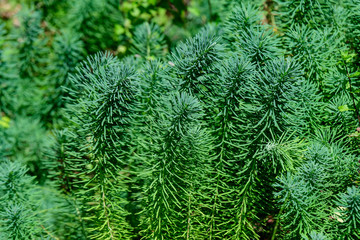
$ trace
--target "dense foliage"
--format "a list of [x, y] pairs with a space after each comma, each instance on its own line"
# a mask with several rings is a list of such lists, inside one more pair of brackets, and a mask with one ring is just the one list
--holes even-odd
[[[0, 24], [0, 239], [197, 239], [360, 239], [359, 143], [360, 131], [360, 0], [328, 1], [312, 0], [244, 1], [194, 1], [190, 4], [177, 1], [125, 1], [120, 4], [114, 0], [58, 1], [23, 1], [16, 15], [4, 16]], [[152, 16], [163, 16], [174, 23], [159, 20], [149, 21]], [[193, 32], [198, 32], [188, 39], [178, 39]], [[129, 22], [138, 24], [134, 29]]]

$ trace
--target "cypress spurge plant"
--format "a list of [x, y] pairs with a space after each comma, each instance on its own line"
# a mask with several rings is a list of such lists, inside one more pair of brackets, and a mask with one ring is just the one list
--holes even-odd
[[88, 239], [89, 234], [86, 230], [84, 215], [86, 215], [82, 209], [82, 198], [77, 195], [77, 191], [78, 189], [76, 184], [74, 184], [74, 180], [78, 180], [77, 174], [74, 174], [73, 161], [78, 157], [78, 153], [81, 152], [81, 148], [78, 144], [78, 139], [79, 135], [69, 132], [69, 128], [63, 130], [54, 132], [53, 137], [49, 139], [51, 143], [46, 152], [47, 159], [44, 161], [48, 171], [47, 174], [49, 180], [52, 185], [59, 189], [58, 193], [62, 201], [60, 201], [58, 208], [62, 210], [61, 212], [55, 213], [55, 219], [58, 223], [54, 227], [58, 235], [62, 236], [66, 239], [71, 239], [75, 237], [78, 239]]
[[[312, 230], [323, 228], [321, 219], [325, 217], [324, 210], [325, 206], [321, 194], [318, 194], [311, 190], [311, 186], [307, 184], [307, 182], [303, 181], [301, 177], [288, 173], [287, 175], [283, 176], [278, 179], [279, 183], [274, 187], [279, 187], [284, 190], [279, 191], [275, 196], [280, 198], [278, 201], [282, 204], [280, 210], [282, 218], [277, 220], [282, 222], [283, 226], [285, 226], [284, 231], [287, 231], [285, 239], [301, 238], [301, 234], [308, 235]], [[272, 239], [276, 239], [276, 232], [274, 231]]]
[[[171, 86], [167, 78], [168, 73], [169, 69], [169, 65], [163, 62], [158, 60], [153, 60], [155, 61], [150, 61], [144, 64], [140, 75], [137, 79], [136, 83], [137, 87], [137, 93], [136, 97], [138, 98], [137, 105], [139, 115], [145, 118], [154, 118], [157, 112], [157, 108], [161, 105], [162, 97], [162, 93], [166, 92], [171, 90]], [[138, 121], [144, 121], [143, 119]], [[153, 121], [148, 121], [151, 123]]]
[[70, 82], [69, 78], [70, 74], [74, 72], [75, 68], [81, 59], [84, 52], [83, 44], [80, 40], [80, 36], [74, 32], [70, 30], [64, 30], [62, 33], [55, 36], [53, 44], [53, 47], [56, 57], [54, 60], [56, 63], [51, 65], [52, 76], [49, 82], [53, 88], [50, 91], [47, 105], [52, 106], [48, 111], [48, 118], [57, 121], [62, 116], [59, 112], [61, 108], [65, 107], [65, 101], [66, 95], [65, 89], [70, 87]]
[[71, 0], [69, 3], [69, 7], [68, 16], [63, 24], [67, 27], [70, 26], [73, 31], [81, 33], [85, 48], [88, 53], [94, 53], [102, 49], [105, 50], [111, 48], [113, 49], [117, 47], [116, 43], [117, 39], [114, 38], [113, 33], [116, 24], [120, 23], [123, 18], [119, 9], [119, 2], [114, 0], [87, 0], [81, 1]]
[[134, 124], [132, 133], [133, 135], [133, 141], [138, 143], [134, 148], [134, 155], [131, 159], [130, 170], [133, 182], [130, 184], [129, 207], [132, 214], [129, 217], [130, 221], [134, 227], [138, 227], [140, 219], [140, 214], [138, 214], [142, 207], [142, 192], [145, 182], [142, 176], [144, 169], [147, 166], [142, 159], [137, 156], [144, 154], [144, 147], [152, 143], [152, 132], [156, 124], [155, 120], [159, 118], [159, 108], [162, 104], [163, 100], [163, 93], [170, 90], [169, 82], [166, 80], [168, 71], [168, 66], [164, 62], [157, 60], [153, 60], [143, 64], [142, 68], [134, 82], [137, 90], [136, 93], [136, 102], [134, 106], [134, 116], [133, 120]]
[[[216, 134], [219, 138], [218, 142], [216, 163], [214, 163], [215, 179], [215, 193], [211, 209], [211, 216], [209, 222], [209, 238], [220, 237], [228, 230], [222, 231], [220, 227], [224, 221], [228, 221], [236, 226], [237, 218], [242, 217], [235, 214], [231, 208], [236, 200], [231, 197], [237, 195], [230, 192], [237, 192], [236, 185], [237, 178], [236, 174], [239, 170], [237, 165], [239, 156], [236, 152], [242, 151], [237, 140], [240, 134], [238, 126], [242, 123], [240, 119], [242, 114], [240, 108], [241, 102], [244, 97], [243, 86], [248, 83], [253, 76], [254, 72], [254, 68], [247, 58], [242, 58], [234, 57], [224, 63], [221, 70], [221, 91], [219, 91], [218, 101], [219, 113], [216, 120], [217, 126]], [[249, 231], [253, 233], [252, 229]]]
[[312, 29], [305, 25], [296, 25], [286, 32], [285, 43], [290, 54], [297, 60], [303, 64], [303, 67], [306, 73], [306, 78], [317, 83], [318, 85], [322, 86], [327, 72], [335, 68], [336, 62], [340, 60], [340, 52], [342, 47], [340, 45], [341, 39], [336, 32], [333, 32], [330, 28], [319, 30]]
[[9, 54], [11, 54], [16, 57], [11, 58], [11, 63], [15, 70], [16, 76], [14, 83], [15, 89], [13, 93], [15, 97], [11, 104], [11, 111], [24, 115], [31, 115], [35, 112], [38, 112], [44, 122], [48, 121], [47, 117], [50, 106], [40, 104], [43, 100], [48, 98], [48, 90], [51, 86], [49, 79], [49, 66], [53, 65], [51, 57], [49, 59], [50, 49], [48, 45], [48, 39], [45, 34], [42, 25], [42, 15], [41, 11], [24, 7], [18, 14], [20, 25], [20, 27], [12, 30], [9, 34], [9, 41], [7, 42]]
[[174, 75], [173, 80], [175, 83], [174, 87], [176, 90], [186, 92], [197, 97], [199, 100], [203, 100], [209, 96], [214, 91], [212, 82], [210, 77], [214, 71], [214, 67], [215, 63], [219, 62], [221, 58], [221, 53], [222, 47], [218, 39], [210, 29], [205, 28], [194, 37], [189, 39], [185, 42], [180, 43], [171, 55], [170, 61], [173, 67], [172, 71]]
[[226, 23], [226, 34], [225, 38], [229, 41], [230, 44], [240, 37], [240, 39], [243, 32], [248, 32], [251, 28], [252, 27], [257, 26], [260, 22], [260, 17], [258, 9], [253, 5], [249, 3], [245, 4], [243, 2], [240, 6], [236, 6], [236, 8], [229, 17]]
[[130, 50], [133, 54], [137, 54], [146, 59], [150, 60], [150, 59], [154, 60], [156, 56], [157, 57], [164, 55], [164, 51], [166, 51], [165, 37], [161, 30], [159, 26], [153, 23], [148, 23], [146, 22], [136, 27], [134, 34], [133, 42]]
[[360, 192], [357, 187], [353, 186], [348, 188], [346, 192], [339, 194], [338, 198], [335, 203], [338, 207], [333, 211], [335, 212], [334, 216], [337, 220], [338, 232], [339, 239], [358, 239], [360, 236], [359, 228], [360, 220]]
[[332, 3], [335, 1], [317, 0], [277, 0], [276, 3], [278, 4], [280, 21], [283, 28], [287, 28], [292, 27], [297, 24], [303, 24], [311, 26], [318, 26], [324, 24], [330, 24], [332, 19], [325, 16], [331, 16], [333, 12], [333, 7]]
[[148, 173], [145, 194], [146, 207], [143, 211], [144, 238], [153, 239], [166, 239], [173, 238], [198, 239], [199, 232], [194, 231], [192, 224], [203, 224], [196, 221], [196, 216], [199, 217], [197, 211], [196, 187], [198, 184], [199, 175], [202, 176], [201, 171], [206, 171], [206, 162], [210, 149], [209, 142], [203, 141], [208, 138], [206, 132], [200, 130], [201, 124], [200, 119], [203, 114], [200, 104], [197, 99], [186, 93], [170, 95], [168, 101], [161, 110], [160, 117], [155, 120], [157, 123], [149, 132], [152, 145], [146, 147], [144, 152], [141, 157], [145, 161]]
[[41, 22], [42, 16], [41, 12], [36, 10], [32, 8], [26, 8], [19, 13], [20, 22], [21, 26], [13, 35], [15, 47], [19, 52], [18, 66], [20, 72], [20, 76], [22, 79], [35, 77], [43, 69], [39, 69], [39, 64], [44, 63], [44, 55], [48, 49], [43, 47], [46, 43], [41, 26]]
[[13, 240], [22, 239], [37, 239], [43, 236], [44, 223], [40, 213], [38, 212], [40, 203], [38, 198], [39, 198], [38, 190], [34, 182], [34, 178], [28, 175], [27, 174], [27, 169], [18, 162], [11, 162], [5, 159], [1, 159], [0, 166], [1, 166], [0, 177], [0, 190], [1, 196], [0, 213], [1, 217], [0, 224], [0, 236], [4, 239], [15, 239]]
[[[302, 162], [292, 173], [288, 172], [286, 176], [282, 174], [275, 186], [277, 189], [275, 196], [281, 205], [280, 211], [278, 215], [277, 225], [282, 226], [283, 230], [276, 227], [273, 233], [273, 238], [281, 236], [284, 238], [297, 238], [301, 236], [310, 236], [312, 231], [324, 232], [331, 236], [335, 236], [340, 239], [342, 235], [341, 231], [337, 228], [343, 221], [339, 216], [341, 215], [339, 211], [346, 209], [339, 206], [337, 195], [338, 196], [348, 189], [352, 188], [354, 180], [359, 178], [350, 173], [354, 173], [358, 167], [353, 154], [347, 151], [344, 147], [350, 144], [346, 141], [337, 139], [337, 135], [327, 130], [317, 131], [315, 138], [310, 144], [305, 152]], [[294, 216], [299, 219], [294, 221]], [[351, 237], [351, 234], [346, 236]]]
[[10, 62], [9, 58], [7, 57], [5, 52], [6, 50], [6, 44], [8, 37], [7, 31], [5, 29], [5, 24], [0, 22], [0, 111], [9, 114], [11, 113], [11, 104], [12, 100], [10, 96], [14, 94], [16, 84], [14, 83], [17, 76], [16, 72], [14, 70], [14, 64]]
[[[275, 210], [272, 206], [271, 193], [262, 190], [271, 188], [271, 183], [275, 181], [275, 175], [282, 171], [293, 169], [300, 154], [298, 149], [302, 147], [294, 137], [288, 137], [286, 131], [291, 125], [305, 132], [308, 117], [306, 112], [301, 112], [299, 117], [294, 118], [296, 110], [300, 108], [298, 104], [304, 96], [296, 96], [300, 91], [308, 86], [302, 77], [302, 72], [299, 65], [296, 61], [277, 57], [282, 53], [278, 51], [279, 41], [272, 33], [264, 27], [250, 27], [237, 37], [237, 42], [233, 43], [238, 47], [239, 53], [246, 57], [233, 57], [228, 59], [223, 66], [215, 67], [221, 70], [215, 73], [219, 79], [217, 83], [212, 83], [216, 90], [205, 92], [212, 95], [216, 103], [206, 102], [214, 105], [218, 112], [215, 123], [214, 133], [217, 137], [216, 160], [213, 165], [214, 173], [214, 180], [208, 188], [216, 190], [210, 204], [209, 232], [208, 239], [227, 237], [237, 239], [245, 239], [258, 238], [259, 236], [253, 225], [262, 214], [269, 214]], [[260, 202], [260, 198], [269, 199], [269, 204], [267, 208]], [[255, 194], [262, 197], [256, 198]], [[267, 180], [261, 181], [262, 177]], [[292, 144], [298, 146], [293, 148]]]
[[239, 51], [250, 58], [251, 62], [255, 63], [262, 66], [265, 62], [274, 58], [277, 56], [281, 56], [281, 51], [278, 47], [279, 43], [279, 38], [274, 37], [274, 33], [270, 30], [260, 25], [248, 28], [247, 31], [243, 31], [237, 38], [235, 44]]
[[129, 161], [128, 156], [130, 137], [129, 129], [130, 123], [130, 111], [134, 94], [132, 79], [135, 73], [132, 68], [121, 63], [107, 52], [88, 58], [86, 62], [83, 62], [71, 79], [74, 89], [68, 92], [71, 96], [69, 110], [75, 110], [79, 113], [69, 119], [74, 123], [68, 127], [76, 133], [77, 141], [83, 147], [68, 160], [72, 163], [66, 166], [71, 168], [75, 192], [83, 203], [84, 218], [89, 237], [93, 239], [130, 239], [130, 226], [125, 220], [127, 213], [125, 209], [127, 189], [126, 184], [127, 175], [125, 169]]
[[[19, 28], [0, 35], [0, 72], [1, 88], [0, 139], [1, 158], [0, 179], [1, 204], [0, 239], [158, 239], [359, 239], [359, 176], [357, 115], [359, 79], [357, 39], [357, 0], [332, 1], [314, 0], [278, 0], [271, 6], [282, 15], [275, 14], [270, 25], [266, 25], [259, 8], [247, 3], [234, 7], [233, 15], [217, 25], [208, 25], [191, 38], [182, 42], [166, 55], [165, 36], [155, 24], [144, 23], [136, 28], [129, 57], [119, 59], [108, 52], [95, 54], [79, 64], [85, 51], [91, 53], [104, 48], [116, 49], [119, 41], [113, 31], [121, 18], [116, 0], [78, 1], [73, 0], [56, 5], [37, 6], [37, 10], [23, 11]], [[58, 18], [67, 9], [71, 9], [69, 18], [51, 19], [46, 27], [42, 13], [48, 20], [54, 12]], [[22, 166], [23, 162], [30, 168], [29, 173], [39, 179], [40, 189]], [[53, 135], [55, 142], [45, 141], [44, 135]], [[67, 29], [52, 29], [70, 22]], [[39, 109], [37, 116], [23, 117], [33, 113], [35, 109]], [[43, 126], [57, 129], [50, 134]], [[219, 1], [218, 6], [234, 6]], [[12, 93], [19, 97], [14, 100], [8, 98]], [[37, 189], [46, 197], [40, 198]]]
[[[266, 64], [260, 73], [250, 80], [244, 89], [246, 94], [243, 103], [240, 107], [244, 119], [241, 125], [247, 128], [238, 127], [239, 132], [238, 137], [233, 140], [232, 146], [238, 146], [239, 151], [234, 151], [237, 161], [233, 162], [237, 164], [239, 168], [236, 173], [236, 183], [239, 193], [238, 198], [240, 200], [236, 207], [238, 222], [236, 223], [237, 229], [236, 234], [238, 234], [236, 238], [249, 238], [258, 236], [251, 227], [254, 223], [255, 219], [263, 214], [271, 214], [275, 209], [271, 206], [273, 201], [267, 192], [271, 187], [271, 182], [275, 182], [275, 176], [283, 171], [293, 169], [297, 162], [302, 148], [300, 142], [293, 136], [288, 136], [287, 131], [288, 127], [296, 124], [301, 125], [301, 117], [297, 118], [297, 122], [292, 122], [290, 116], [294, 114], [294, 104], [290, 103], [297, 100], [295, 93], [302, 87], [295, 82], [300, 78], [298, 67], [296, 63], [283, 59], [274, 59]], [[259, 200], [255, 195], [256, 193], [258, 197], [268, 199], [267, 205]], [[246, 102], [250, 102], [253, 105], [247, 105]], [[295, 149], [292, 145], [298, 146]], [[273, 69], [277, 69], [276, 73]], [[234, 129], [230, 132], [234, 133]], [[260, 180], [264, 178], [268, 180]]]

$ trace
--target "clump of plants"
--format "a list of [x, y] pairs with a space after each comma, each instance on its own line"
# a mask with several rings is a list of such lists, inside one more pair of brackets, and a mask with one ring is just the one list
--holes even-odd
[[[144, 22], [135, 29], [129, 56], [121, 58], [110, 51], [96, 51], [116, 44], [116, 40], [107, 37], [106, 26], [117, 22], [114, 5], [92, 0], [83, 6], [78, 2], [74, 9], [85, 14], [76, 24], [54, 35], [41, 26], [41, 12], [30, 8], [19, 16], [21, 27], [9, 30], [0, 24], [0, 200], [0, 239], [213, 239], [360, 239], [359, 138], [360, 130], [359, 97], [360, 78], [358, 41], [360, 28], [358, 0], [330, 1], [311, 0], [293, 1], [281, 0], [257, 4], [247, 1], [232, 5], [232, 13], [218, 23], [208, 24], [191, 37], [168, 50], [165, 35], [157, 24]], [[104, 23], [92, 24], [105, 15]], [[271, 10], [264, 14], [264, 6], [271, 6]], [[218, 3], [225, 8], [231, 5]]]

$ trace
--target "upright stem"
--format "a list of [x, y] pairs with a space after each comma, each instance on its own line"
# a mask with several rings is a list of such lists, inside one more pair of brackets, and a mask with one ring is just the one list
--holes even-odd
[[[247, 203], [249, 194], [252, 190], [255, 169], [255, 160], [253, 159], [251, 163], [251, 170], [250, 170], [248, 179], [245, 185], [242, 189], [240, 194], [242, 199], [241, 198], [240, 211], [238, 222], [236, 233], [237, 240], [238, 239], [240, 239], [243, 232], [243, 226], [246, 226], [246, 215], [248, 212], [247, 207], [248, 203]], [[252, 233], [256, 234], [253, 230]]]
[[74, 195], [73, 194], [71, 195], [75, 198], [71, 200], [75, 201], [74, 202], [74, 204], [77, 214], [77, 215], [79, 219], [81, 226], [82, 233], [86, 240], [87, 238], [87, 236], [85, 228], [84, 221], [83, 221], [81, 213], [77, 203], [77, 201]]
[[54, 236], [55, 235], [51, 234], [51, 232], [46, 229], [43, 225], [40, 225], [47, 234], [52, 238], [56, 240], [59, 240], [59, 238]]
[[214, 220], [216, 208], [216, 203], [218, 195], [218, 190], [219, 178], [217, 178], [216, 192], [214, 201], [214, 205], [213, 205], [211, 218], [210, 225], [210, 238], [208, 239], [212, 240], [213, 230]]
[[219, 185], [220, 173], [218, 173], [217, 169], [218, 169], [220, 165], [220, 169], [222, 170], [223, 155], [224, 147], [225, 133], [224, 135], [225, 130], [224, 129], [226, 128], [223, 128], [221, 144], [221, 148], [219, 156], [220, 156], [220, 159], [219, 164], [216, 165], [216, 172], [217, 170], [216, 176], [217, 181], [216, 186], [216, 190], [214, 202], [212, 210], [210, 225], [210, 238], [208, 239], [212, 240], [213, 232], [213, 227], [215, 223], [214, 222], [215, 220], [216, 204], [219, 192]]
[[280, 221], [280, 216], [281, 216], [285, 206], [285, 204], [287, 200], [286, 199], [280, 210], [277, 217], [276, 222], [272, 236], [271, 240], [275, 240], [276, 234]]
[[187, 238], [186, 238], [187, 240], [190, 239], [190, 231], [191, 215], [191, 196], [189, 193], [188, 206], [188, 215], [187, 230]]
[[114, 237], [113, 230], [110, 224], [110, 220], [108, 212], [107, 203], [106, 205], [105, 189], [103, 184], [101, 187], [102, 200], [101, 198], [102, 202], [104, 211], [105, 214], [107, 227], [109, 231], [110, 237], [111, 240], [115, 238]]

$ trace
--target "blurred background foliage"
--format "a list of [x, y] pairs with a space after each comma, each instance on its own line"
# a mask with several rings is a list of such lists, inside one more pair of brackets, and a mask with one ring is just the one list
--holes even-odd
[[[119, 0], [85, 0], [81, 1], [71, 0], [64, 0], [60, 1], [52, 0], [45, 0], [41, 1], [33, 0], [0, 0], [0, 15], [8, 30], [14, 27], [19, 27], [19, 18], [18, 13], [22, 11], [26, 8], [30, 8], [34, 11], [40, 11], [42, 14], [42, 27], [47, 35], [54, 36], [60, 29], [67, 28], [73, 28], [83, 34], [82, 39], [85, 43], [85, 48], [89, 54], [101, 50], [111, 50], [120, 55], [126, 55], [130, 53], [129, 49], [137, 26], [144, 22], [151, 22], [157, 24], [165, 35], [169, 49], [174, 46], [180, 41], [196, 33], [200, 28], [208, 23], [218, 23], [230, 13], [235, 3], [240, 1], [228, 0]], [[263, 1], [256, 0], [250, 2], [261, 5]], [[93, 36], [94, 30], [96, 30], [96, 36]]]

